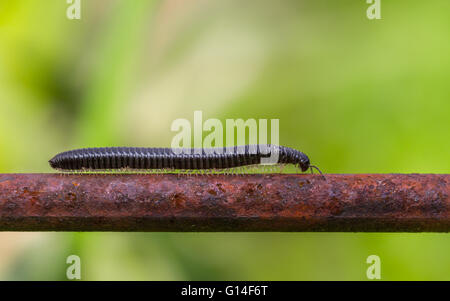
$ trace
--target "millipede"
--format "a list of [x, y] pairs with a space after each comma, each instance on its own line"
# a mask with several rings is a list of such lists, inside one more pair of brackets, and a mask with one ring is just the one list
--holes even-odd
[[288, 147], [269, 145], [246, 145], [242, 146], [215, 148], [182, 148], [178, 149], [168, 148], [117, 147], [87, 148], [68, 151], [58, 154], [49, 161], [51, 167], [58, 170], [72, 172], [86, 172], [105, 171], [126, 170], [146, 172], [188, 171], [206, 173], [219, 173], [224, 171], [239, 172], [243, 167], [260, 165], [263, 160], [271, 157], [276, 151], [278, 160], [272, 163], [280, 165], [292, 164], [303, 172], [315, 169], [322, 174], [318, 167], [311, 165], [308, 156], [297, 150]]

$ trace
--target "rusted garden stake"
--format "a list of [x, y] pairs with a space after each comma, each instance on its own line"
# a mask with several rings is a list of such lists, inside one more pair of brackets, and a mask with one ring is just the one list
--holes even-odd
[[349, 231], [364, 232], [448, 232], [450, 228], [449, 175], [414, 174], [362, 175], [326, 175], [326, 181], [319, 175], [207, 175], [169, 175], [105, 174], [88, 175], [36, 174], [0, 174], [0, 231], [322, 231], [345, 232]]

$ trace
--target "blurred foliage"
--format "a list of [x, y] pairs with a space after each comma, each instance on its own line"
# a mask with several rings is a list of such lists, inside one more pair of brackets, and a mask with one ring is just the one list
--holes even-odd
[[[51, 172], [46, 161], [56, 153], [70, 148], [107, 145], [168, 146], [174, 134], [170, 130], [171, 122], [178, 118], [192, 119], [194, 110], [202, 110], [205, 118], [280, 119], [280, 144], [304, 150], [323, 171], [331, 173], [448, 173], [450, 141], [450, 2], [446, 0], [416, 1], [382, 1], [382, 20], [367, 20], [365, 1], [302, 0], [197, 1], [91, 0], [82, 2], [82, 20], [66, 19], [67, 1], [0, 0], [0, 172]], [[375, 254], [381, 256], [383, 280], [450, 280], [450, 237], [444, 234], [219, 233], [215, 234], [122, 233], [39, 234], [39, 238], [0, 258], [0, 279], [42, 280], [65, 279], [65, 257], [77, 253], [82, 259], [84, 280], [352, 280], [365, 279], [366, 257]], [[0, 234], [0, 252], [13, 247], [17, 234]]]

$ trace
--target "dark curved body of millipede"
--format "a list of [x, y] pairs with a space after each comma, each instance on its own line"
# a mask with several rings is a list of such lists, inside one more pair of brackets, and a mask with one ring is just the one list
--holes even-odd
[[90, 171], [101, 170], [129, 169], [142, 170], [164, 170], [168, 169], [183, 170], [227, 169], [244, 166], [260, 164], [263, 159], [271, 156], [274, 151], [278, 152], [278, 162], [272, 163], [285, 164], [293, 164], [299, 167], [303, 171], [316, 167], [311, 165], [308, 156], [297, 150], [288, 147], [265, 145], [247, 145], [245, 146], [240, 146], [221, 148], [187, 149], [157, 148], [118, 147], [96, 148], [89, 148], [73, 150], [61, 153], [57, 155], [49, 161], [51, 167], [57, 169], [65, 171], [81, 171], [86, 170]]

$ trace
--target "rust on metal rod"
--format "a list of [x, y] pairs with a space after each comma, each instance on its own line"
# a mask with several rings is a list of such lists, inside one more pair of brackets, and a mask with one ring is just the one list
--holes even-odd
[[360, 175], [327, 175], [325, 180], [319, 175], [268, 174], [262, 175], [187, 175], [88, 174], [81, 175], [47, 174], [0, 174], [0, 231], [298, 231], [363, 232], [450, 232], [449, 175], [416, 174]]

